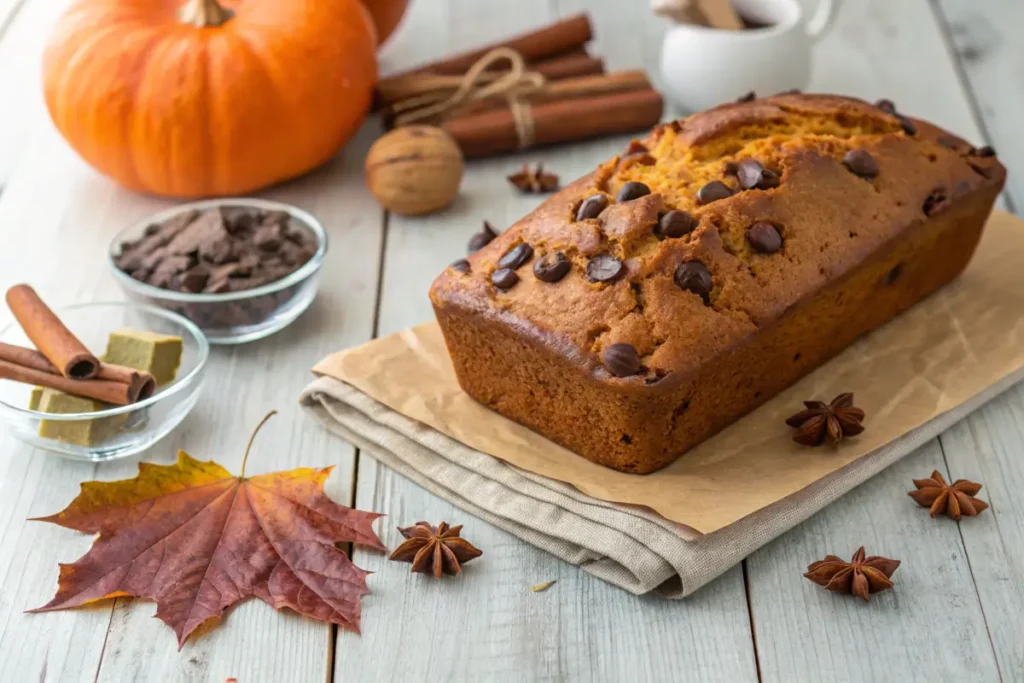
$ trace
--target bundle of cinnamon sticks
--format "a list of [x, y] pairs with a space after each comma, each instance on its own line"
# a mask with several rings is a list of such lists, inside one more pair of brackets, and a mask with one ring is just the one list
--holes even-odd
[[[660, 120], [664, 102], [642, 71], [605, 72], [603, 59], [591, 55], [585, 47], [594, 35], [589, 16], [582, 13], [528, 33], [447, 58], [382, 80], [378, 86], [377, 106], [390, 126], [411, 123], [431, 123], [445, 128], [459, 144], [466, 157], [478, 157], [513, 151], [531, 146], [558, 143], [649, 128]], [[473, 70], [498, 49], [512, 50], [522, 61], [527, 76], [516, 85], [479, 97], [462, 97], [471, 86], [483, 88], [509, 78], [508, 63], [487, 64], [484, 71], [467, 84], [467, 74], [473, 79]]]
[[152, 374], [121, 366], [101, 363], [61, 321], [30, 286], [22, 284], [13, 287], [6, 293], [6, 301], [17, 321], [37, 349], [31, 349], [0, 342], [0, 378], [62, 391], [66, 393], [120, 406], [132, 404], [150, 397], [156, 388], [156, 382]]

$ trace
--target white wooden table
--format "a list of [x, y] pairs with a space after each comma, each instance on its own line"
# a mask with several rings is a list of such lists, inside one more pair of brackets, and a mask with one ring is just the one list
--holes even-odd
[[[177, 447], [237, 470], [248, 432], [270, 408], [282, 413], [262, 434], [248, 464], [251, 472], [337, 464], [328, 486], [335, 499], [389, 515], [379, 528], [389, 548], [399, 540], [393, 527], [420, 519], [457, 521], [486, 555], [457, 580], [426, 581], [378, 553], [356, 549], [355, 563], [372, 571], [361, 636], [250, 601], [230, 611], [222, 626], [190, 641], [181, 653], [149, 603], [118, 598], [84, 609], [36, 615], [22, 614], [53, 596], [59, 562], [73, 561], [90, 545], [90, 537], [25, 519], [57, 511], [75, 496], [82, 480], [133, 477], [135, 461], [93, 466], [62, 461], [0, 434], [0, 679], [8, 681], [332, 681], [439, 680], [952, 681], [1024, 681], [1024, 385], [1011, 390], [917, 452], [757, 553], [685, 602], [629, 595], [455, 509], [330, 436], [295, 406], [311, 365], [327, 353], [431, 318], [426, 287], [485, 219], [505, 228], [538, 201], [512, 192], [503, 177], [523, 161], [542, 160], [568, 180], [622, 147], [624, 137], [470, 164], [459, 200], [445, 213], [415, 221], [383, 214], [364, 188], [360, 162], [378, 130], [370, 123], [336, 160], [310, 176], [264, 193], [319, 214], [334, 239], [320, 296], [311, 310], [289, 329], [265, 341], [214, 352], [201, 406], [146, 458], [169, 463]], [[978, 144], [992, 143], [1011, 171], [1003, 206], [1024, 208], [1023, 43], [1013, 29], [1024, 27], [1024, 4], [1017, 0], [847, 0], [834, 30], [817, 48], [813, 90], [895, 99], [901, 110], [935, 120]], [[27, 279], [57, 305], [120, 296], [102, 260], [113, 232], [168, 203], [131, 194], [92, 172], [65, 145], [46, 117], [37, 80], [42, 41], [65, 0], [0, 0], [0, 288]], [[416, 0], [404, 25], [382, 54], [384, 71], [395, 70], [587, 8], [599, 34], [595, 46], [612, 68], [644, 66], [655, 75], [662, 25], [640, 0]], [[848, 556], [862, 543], [869, 551], [901, 559], [896, 590], [866, 604], [828, 594], [801, 577], [805, 565], [829, 552]], [[982, 482], [991, 511], [959, 524], [908, 506], [909, 483], [936, 470]], [[530, 593], [529, 585], [557, 579], [545, 593]]]

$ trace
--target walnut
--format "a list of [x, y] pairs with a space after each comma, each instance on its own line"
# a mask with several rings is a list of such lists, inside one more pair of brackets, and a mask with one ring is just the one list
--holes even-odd
[[455, 140], [444, 130], [433, 126], [415, 125], [398, 128], [379, 138], [371, 147], [365, 161], [365, 170], [369, 189], [384, 209], [405, 215], [419, 215], [433, 213], [448, 205], [457, 194], [463, 173], [463, 156]]

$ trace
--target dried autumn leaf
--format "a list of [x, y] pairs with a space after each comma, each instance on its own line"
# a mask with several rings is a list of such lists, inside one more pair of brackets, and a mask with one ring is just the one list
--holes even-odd
[[157, 601], [157, 616], [175, 631], [180, 649], [190, 634], [206, 620], [220, 617], [228, 606], [255, 595], [276, 609], [288, 607], [301, 614], [359, 631], [361, 597], [369, 592], [365, 578], [370, 573], [355, 566], [335, 543], [352, 542], [385, 549], [370, 524], [381, 515], [347, 508], [333, 502], [322, 489], [332, 468], [303, 468], [252, 477], [234, 476], [216, 462], [199, 462], [180, 450], [177, 463], [169, 466], [140, 463], [136, 479], [82, 483], [80, 494], [60, 513], [39, 519], [84, 532], [100, 534], [87, 554], [73, 564], [61, 564], [57, 596], [34, 612], [66, 609], [117, 596], [143, 597]]

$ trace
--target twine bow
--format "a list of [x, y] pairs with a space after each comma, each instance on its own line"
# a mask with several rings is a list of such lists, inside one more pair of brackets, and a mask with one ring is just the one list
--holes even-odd
[[[546, 80], [542, 74], [528, 70], [522, 55], [516, 51], [506, 47], [498, 47], [485, 54], [473, 64], [463, 77], [432, 77], [438, 86], [429, 91], [399, 100], [392, 105], [394, 126], [401, 126], [424, 121], [442, 121], [451, 117], [457, 112], [477, 102], [498, 97], [505, 97], [512, 114], [520, 147], [525, 149], [534, 143], [534, 124], [529, 102], [526, 98], [544, 87]], [[507, 71], [491, 73], [490, 68], [501, 61], [507, 61], [510, 65]], [[438, 102], [438, 90], [445, 91], [453, 86], [456, 90], [446, 99]]]

